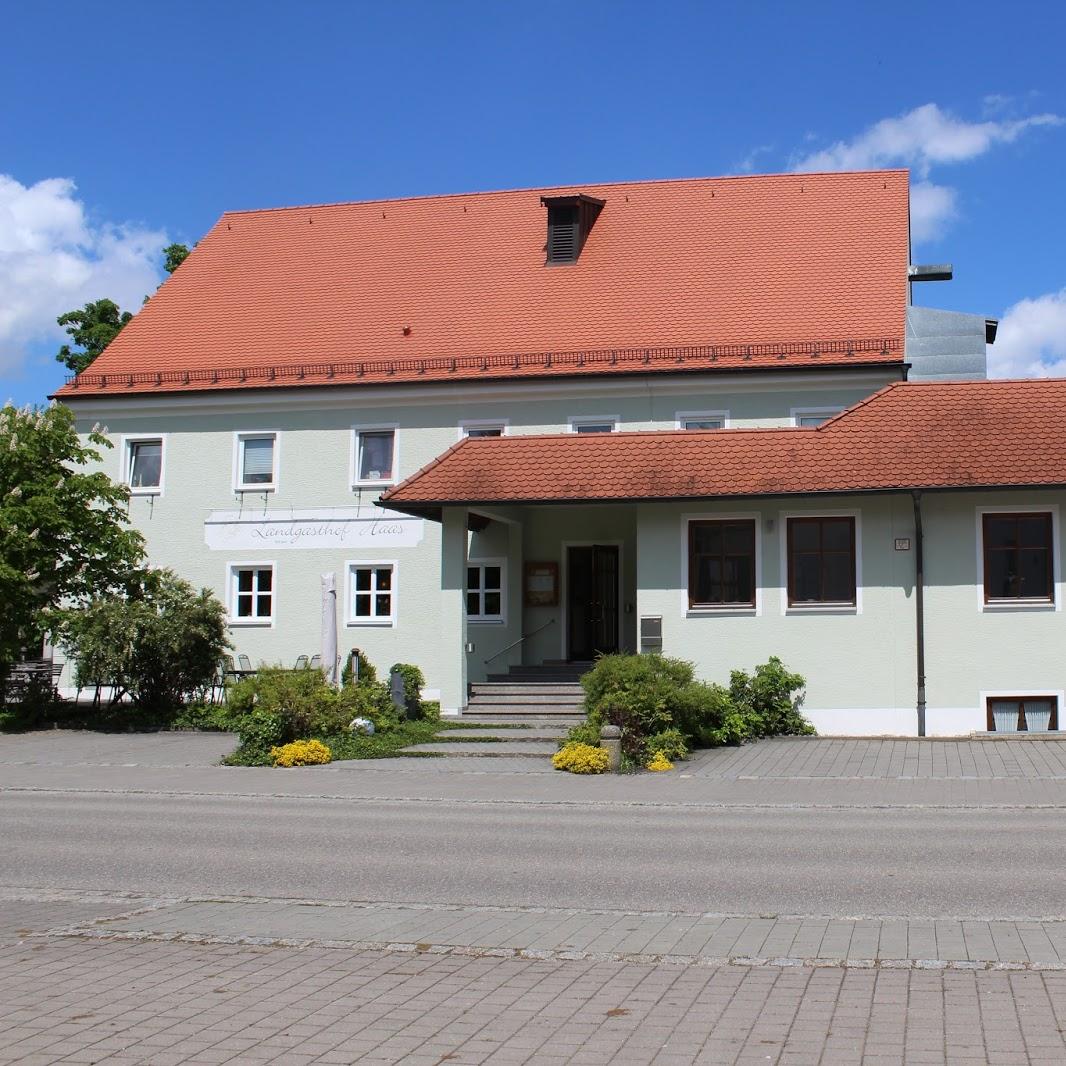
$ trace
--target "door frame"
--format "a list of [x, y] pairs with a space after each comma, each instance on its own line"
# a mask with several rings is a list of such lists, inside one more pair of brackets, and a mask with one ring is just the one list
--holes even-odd
[[618, 611], [618, 649], [621, 653], [624, 647], [623, 638], [624, 611], [623, 586], [624, 564], [624, 541], [618, 540], [597, 539], [593, 540], [565, 540], [561, 542], [562, 552], [560, 583], [561, 627], [561, 661], [569, 661], [569, 632], [568, 628], [569, 590], [569, 548], [576, 547], [615, 546], [618, 550], [618, 573], [617, 577]]

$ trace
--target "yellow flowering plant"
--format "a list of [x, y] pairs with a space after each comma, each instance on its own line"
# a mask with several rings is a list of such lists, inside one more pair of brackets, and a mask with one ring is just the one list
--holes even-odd
[[281, 746], [271, 747], [270, 754], [272, 765], [280, 767], [289, 767], [330, 763], [333, 754], [326, 745], [317, 740], [298, 740]]
[[608, 753], [600, 747], [582, 743], [568, 743], [552, 757], [553, 765], [556, 769], [578, 774], [600, 774], [607, 771], [609, 763]]
[[655, 752], [653, 757], [646, 767], [650, 771], [658, 772], [667, 771], [673, 769], [673, 765], [666, 757], [662, 750]]

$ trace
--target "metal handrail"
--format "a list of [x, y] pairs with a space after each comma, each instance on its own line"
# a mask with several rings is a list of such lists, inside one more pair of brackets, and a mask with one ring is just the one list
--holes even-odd
[[523, 635], [511, 644], [507, 646], [488, 658], [484, 660], [484, 665], [488, 665], [490, 662], [516, 647], [529, 637], [537, 634], [555, 623], [556, 619], [552, 618], [536, 629], [528, 633]]

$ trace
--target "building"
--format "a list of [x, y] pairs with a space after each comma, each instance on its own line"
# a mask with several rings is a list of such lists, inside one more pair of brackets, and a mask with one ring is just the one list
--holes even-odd
[[1057, 385], [983, 383], [985, 344], [995, 330], [983, 317], [911, 307], [911, 284], [946, 271], [910, 264], [905, 170], [636, 183], [227, 213], [96, 362], [59, 392], [86, 426], [105, 422], [117, 444], [105, 468], [131, 485], [131, 519], [146, 535], [150, 559], [216, 591], [227, 603], [235, 647], [257, 661], [289, 663], [318, 647], [321, 574], [338, 576], [342, 654], [357, 646], [380, 667], [416, 661], [448, 713], [464, 708], [469, 684], [516, 665], [656, 648], [691, 659], [709, 681], [776, 654], [808, 677], [807, 712], [820, 729], [851, 734], [917, 731], [916, 499], [924, 522], [928, 732], [985, 730], [994, 700], [1015, 699], [1015, 724], [1056, 726], [1062, 687], [1058, 496], [1066, 480], [1060, 451], [1035, 452], [1024, 440], [1034, 417], [1054, 442]]

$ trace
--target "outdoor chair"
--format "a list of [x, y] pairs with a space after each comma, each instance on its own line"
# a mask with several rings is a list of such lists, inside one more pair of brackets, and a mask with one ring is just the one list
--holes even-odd
[[250, 659], [247, 654], [242, 653], [238, 655], [239, 671], [242, 676], [254, 674], [255, 672]]
[[320, 654], [314, 654], [310, 660], [310, 669], [321, 669], [322, 659]]
[[297, 657], [294, 668], [296, 670], [307, 669], [309, 660], [308, 655], [302, 654]]

